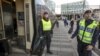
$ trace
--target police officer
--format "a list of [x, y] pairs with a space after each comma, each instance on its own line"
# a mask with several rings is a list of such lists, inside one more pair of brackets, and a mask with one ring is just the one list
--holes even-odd
[[43, 17], [40, 22], [39, 28], [39, 32], [40, 36], [44, 36], [46, 41], [47, 51], [47, 53], [52, 54], [52, 52], [50, 50], [51, 38], [51, 34], [53, 33], [52, 28], [52, 24], [50, 18], [49, 20], [49, 16], [47, 12], [44, 12]]
[[91, 10], [87, 10], [87, 12], [86, 10], [84, 14], [83, 17], [84, 15], [83, 19], [79, 20], [77, 23], [77, 28], [75, 32], [74, 33], [71, 38], [75, 38], [73, 37], [77, 36], [78, 45], [76, 46], [78, 46], [77, 49], [79, 56], [91, 56], [92, 54], [91, 50], [92, 50], [94, 46], [95, 48], [95, 44], [97, 40], [98, 31], [97, 26], [98, 26], [98, 22], [94, 21], [96, 20], [91, 19]]
[[98, 41], [98, 49], [100, 49], [100, 10], [96, 9], [97, 10], [93, 10], [93, 15], [92, 15], [94, 19], [95, 20], [99, 22], [98, 29], [99, 27], [99, 33], [98, 38], [99, 36]]

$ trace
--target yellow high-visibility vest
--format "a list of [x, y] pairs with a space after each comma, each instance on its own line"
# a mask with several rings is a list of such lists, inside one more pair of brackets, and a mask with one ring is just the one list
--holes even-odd
[[[80, 40], [85, 43], [90, 44], [91, 44], [93, 35], [96, 27], [98, 26], [98, 22], [94, 21], [89, 25], [88, 25], [85, 30], [85, 19], [81, 20], [80, 19], [79, 26], [79, 30], [78, 35]], [[83, 36], [83, 34], [84, 34], [84, 35]]]
[[51, 30], [52, 24], [51, 25], [51, 20], [46, 21], [43, 19], [42, 18], [43, 30], [43, 31], [47, 31]]

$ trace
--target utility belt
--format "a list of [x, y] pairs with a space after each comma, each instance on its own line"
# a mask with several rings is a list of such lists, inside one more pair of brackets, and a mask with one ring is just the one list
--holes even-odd
[[43, 31], [43, 35], [51, 34], [51, 30], [47, 31]]
[[90, 44], [82, 42], [79, 38], [79, 36], [77, 36], [77, 40], [79, 44], [81, 44], [90, 45]]

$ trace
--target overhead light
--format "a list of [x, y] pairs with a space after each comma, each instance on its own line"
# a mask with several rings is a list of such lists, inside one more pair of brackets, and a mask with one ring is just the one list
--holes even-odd
[[15, 2], [16, 2], [16, 0], [12, 0]]

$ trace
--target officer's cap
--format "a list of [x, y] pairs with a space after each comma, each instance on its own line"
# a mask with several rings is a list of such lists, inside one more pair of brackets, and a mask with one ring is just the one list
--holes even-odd
[[46, 14], [48, 14], [48, 12], [44, 12], [44, 16]]

